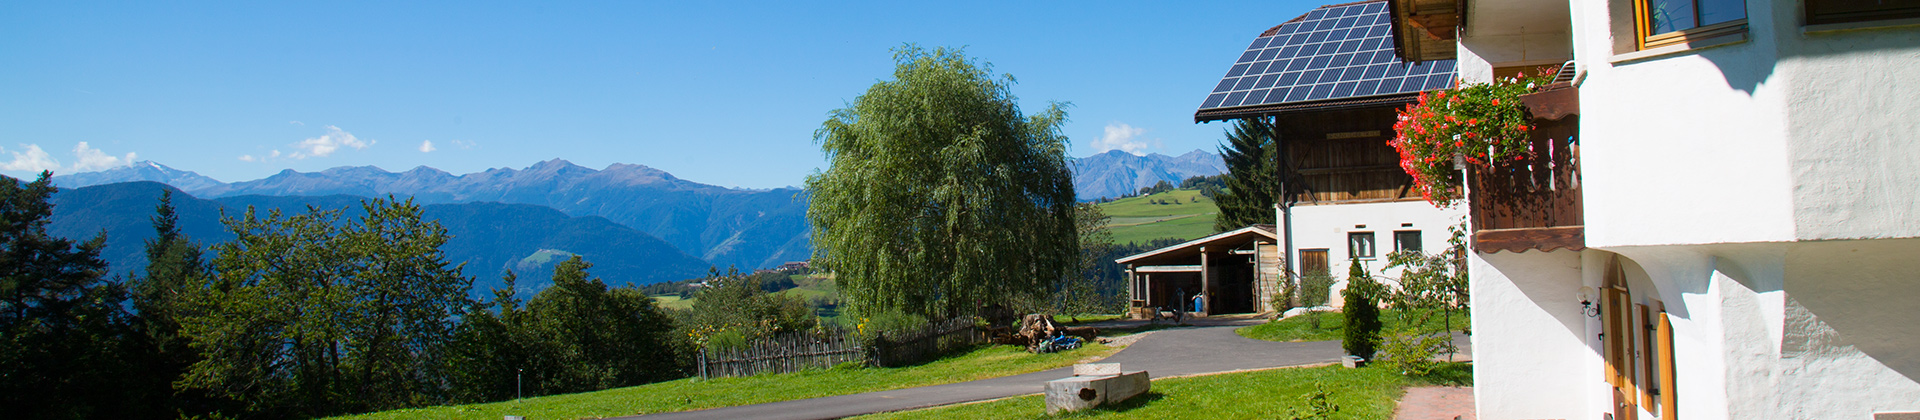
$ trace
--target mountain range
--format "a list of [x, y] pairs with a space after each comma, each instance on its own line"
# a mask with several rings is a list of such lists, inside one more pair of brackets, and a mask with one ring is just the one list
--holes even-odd
[[[643, 284], [692, 278], [707, 274], [708, 263], [647, 234], [598, 216], [572, 217], [550, 208], [535, 205], [477, 202], [422, 205], [423, 218], [440, 223], [452, 237], [441, 249], [452, 264], [465, 263], [464, 273], [476, 279], [475, 293], [482, 293], [500, 285], [500, 275], [509, 268], [520, 274], [520, 291], [529, 292], [545, 288], [555, 262], [577, 254], [594, 264], [591, 273], [613, 284]], [[108, 262], [113, 273], [129, 273], [145, 266], [144, 243], [155, 235], [150, 221], [161, 193], [172, 190], [181, 231], [204, 247], [235, 238], [220, 221], [221, 216], [239, 217], [251, 206], [263, 216], [274, 209], [289, 214], [305, 213], [308, 207], [344, 210], [343, 221], [360, 217], [363, 197], [344, 195], [308, 196], [274, 196], [252, 195], [199, 199], [157, 182], [127, 182], [61, 190], [52, 199], [55, 211], [48, 227], [49, 233], [66, 238], [86, 239], [104, 231], [107, 241], [101, 257]]]
[[371, 166], [338, 167], [317, 172], [284, 171], [262, 179], [225, 184], [187, 171], [175, 170], [153, 162], [137, 162], [130, 166], [97, 172], [54, 177], [54, 182], [63, 188], [132, 181], [154, 181], [173, 185], [196, 197], [285, 196], [308, 197], [338, 195], [365, 197], [408, 196], [423, 204], [472, 203], [491, 202], [545, 206], [575, 217], [598, 216], [657, 237], [686, 253], [721, 267], [732, 266], [744, 269], [767, 268], [789, 261], [806, 260], [810, 255], [803, 190], [792, 188], [765, 190], [734, 189], [687, 181], [643, 165], [615, 164], [598, 171], [555, 158], [523, 169], [499, 168], [459, 176], [425, 166], [397, 173]]
[[1142, 156], [1117, 150], [1072, 160], [1071, 165], [1077, 198], [1085, 202], [1103, 198], [1117, 198], [1131, 194], [1162, 181], [1167, 181], [1176, 185], [1189, 177], [1218, 175], [1228, 171], [1220, 155], [1201, 150], [1196, 150], [1177, 156], [1171, 156], [1155, 153]]
[[[500, 203], [547, 207], [571, 219], [597, 218], [663, 241], [680, 252], [718, 267], [766, 268], [811, 257], [804, 190], [796, 188], [761, 190], [729, 188], [688, 181], [648, 166], [616, 163], [598, 171], [555, 158], [523, 169], [496, 168], [460, 176], [423, 166], [396, 173], [372, 166], [338, 167], [315, 172], [284, 171], [262, 179], [229, 183], [146, 160], [110, 170], [53, 177], [56, 185], [68, 190], [130, 182], [149, 181], [168, 185], [202, 201], [213, 200], [222, 209], [244, 208], [246, 204], [326, 203], [325, 208], [347, 208], [362, 197], [410, 197], [420, 204]], [[1120, 197], [1161, 181], [1177, 183], [1189, 177], [1225, 173], [1225, 166], [1219, 156], [1199, 149], [1176, 157], [1156, 153], [1141, 156], [1116, 150], [1070, 161], [1079, 200]], [[151, 200], [136, 212], [112, 215], [131, 217], [128, 221], [111, 222], [131, 225], [109, 229], [110, 233], [138, 232], [151, 210]], [[450, 214], [470, 210], [473, 216], [530, 217], [511, 212], [471, 210], [490, 207], [454, 207], [430, 207]], [[449, 220], [478, 227], [486, 223], [505, 224], [514, 218], [489, 221]], [[225, 235], [210, 215], [202, 231]], [[72, 231], [85, 237], [98, 228]], [[500, 260], [474, 260], [492, 267]], [[73, 198], [94, 194], [62, 194]]]

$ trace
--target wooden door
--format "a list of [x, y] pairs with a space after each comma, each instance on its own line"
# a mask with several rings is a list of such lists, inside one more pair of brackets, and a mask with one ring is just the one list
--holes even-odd
[[1331, 275], [1328, 263], [1328, 249], [1310, 249], [1308, 250], [1300, 250], [1300, 266], [1301, 274], [1319, 273]]
[[1602, 337], [1605, 354], [1605, 374], [1612, 389], [1614, 420], [1636, 420], [1638, 411], [1636, 379], [1634, 345], [1637, 330], [1633, 321], [1634, 313], [1630, 292], [1617, 256], [1610, 259], [1602, 292], [1602, 308], [1601, 312], [1603, 333]]

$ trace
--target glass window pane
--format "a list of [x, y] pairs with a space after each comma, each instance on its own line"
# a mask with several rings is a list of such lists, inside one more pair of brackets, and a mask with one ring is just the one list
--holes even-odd
[[1397, 231], [1394, 234], [1395, 246], [1396, 252], [1422, 252], [1421, 237], [1421, 231]]
[[1650, 22], [1649, 33], [1657, 34], [1692, 28], [1698, 26], [1694, 21], [1694, 15], [1693, 0], [1647, 0], [1648, 14]]
[[1700, 18], [1700, 25], [1703, 26], [1732, 21], [1745, 18], [1744, 2], [1740, 0], [1699, 0]]
[[1349, 252], [1351, 257], [1356, 258], [1372, 258], [1375, 256], [1374, 249], [1374, 234], [1371, 232], [1349, 232]]

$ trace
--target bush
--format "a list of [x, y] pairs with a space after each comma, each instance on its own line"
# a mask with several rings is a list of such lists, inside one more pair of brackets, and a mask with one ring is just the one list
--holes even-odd
[[1348, 354], [1371, 360], [1376, 350], [1382, 325], [1377, 304], [1377, 297], [1385, 287], [1372, 279], [1360, 261], [1355, 260], [1350, 264], [1351, 268], [1347, 287], [1344, 293], [1345, 333], [1342, 346]]
[[1413, 331], [1401, 330], [1384, 339], [1381, 344], [1382, 362], [1408, 376], [1425, 376], [1443, 363], [1434, 360], [1435, 356], [1445, 349], [1451, 337], [1446, 334], [1425, 334]]
[[1328, 304], [1334, 279], [1326, 271], [1316, 271], [1305, 274], [1301, 281], [1302, 306], [1311, 307], [1324, 306]]
[[928, 320], [920, 316], [897, 311], [892, 311], [875, 314], [862, 318], [856, 326], [856, 332], [866, 341], [883, 335], [888, 336], [900, 336], [924, 328], [929, 324]]

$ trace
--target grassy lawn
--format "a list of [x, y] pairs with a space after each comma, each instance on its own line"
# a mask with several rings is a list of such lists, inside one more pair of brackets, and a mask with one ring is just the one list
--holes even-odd
[[[1312, 312], [1290, 318], [1237, 329], [1236, 333], [1244, 337], [1269, 341], [1317, 341], [1340, 340], [1344, 338], [1344, 314], [1339, 312]], [[1405, 325], [1401, 310], [1390, 310], [1381, 311], [1381, 318], [1384, 324], [1383, 331], [1392, 331]], [[1468, 325], [1469, 318], [1463, 311], [1454, 311], [1453, 316], [1453, 325], [1456, 331]], [[1428, 322], [1438, 325], [1441, 321], [1439, 314], [1434, 314], [1434, 318]]]
[[1471, 385], [1469, 364], [1452, 364], [1427, 377], [1407, 378], [1383, 368], [1348, 369], [1337, 366], [1275, 369], [1263, 371], [1155, 380], [1151, 391], [1122, 403], [1059, 416], [1047, 416], [1042, 396], [1032, 395], [989, 402], [856, 417], [860, 419], [1032, 419], [1055, 418], [1148, 419], [1264, 419], [1287, 418], [1292, 409], [1305, 410], [1304, 397], [1316, 391], [1316, 386], [1324, 387], [1330, 402], [1339, 407], [1332, 419], [1384, 419], [1390, 417], [1405, 387], [1420, 385]]
[[[1213, 233], [1214, 216], [1219, 210], [1213, 201], [1201, 195], [1199, 190], [1175, 190], [1147, 196], [1127, 198], [1101, 204], [1102, 211], [1113, 218], [1109, 225], [1116, 243], [1141, 243], [1151, 239], [1168, 238], [1194, 239]], [[1155, 201], [1178, 204], [1154, 204]]]
[[984, 346], [965, 353], [917, 366], [898, 368], [838, 368], [777, 375], [701, 380], [692, 378], [611, 390], [530, 398], [516, 401], [396, 410], [341, 418], [362, 419], [409, 419], [416, 418], [497, 420], [509, 414], [537, 419], [563, 419], [605, 417], [691, 410], [870, 392], [977, 380], [1038, 371], [1071, 365], [1084, 359], [1108, 356], [1119, 349], [1091, 343], [1085, 347], [1073, 351], [1049, 354], [1031, 354], [1016, 346]]
[[687, 310], [692, 308], [694, 300], [690, 299], [684, 299], [676, 295], [657, 295], [652, 297], [660, 307], [668, 309], [674, 309]]

